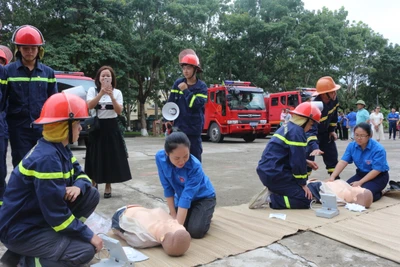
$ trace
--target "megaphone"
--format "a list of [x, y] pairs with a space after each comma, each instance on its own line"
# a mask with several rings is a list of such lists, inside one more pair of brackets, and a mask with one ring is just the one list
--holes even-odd
[[322, 113], [323, 107], [323, 102], [321, 101], [313, 101], [311, 102], [313, 106], [314, 104]]
[[86, 95], [87, 93], [84, 87], [80, 85], [67, 89], [63, 90], [64, 93], [73, 94], [78, 96], [84, 100], [86, 101]]
[[162, 110], [162, 114], [164, 118], [168, 121], [172, 121], [176, 119], [179, 115], [180, 111], [178, 106], [176, 103], [172, 102], [168, 102], [163, 106]]

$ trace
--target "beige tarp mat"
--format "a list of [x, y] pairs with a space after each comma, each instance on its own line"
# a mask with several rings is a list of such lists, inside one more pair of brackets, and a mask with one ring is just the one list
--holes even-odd
[[388, 198], [397, 199], [397, 205], [367, 213], [348, 220], [344, 220], [337, 223], [324, 225], [314, 229], [312, 231], [349, 245], [369, 252], [394, 261], [400, 263], [400, 194], [393, 193], [389, 193], [381, 200], [387, 200]]
[[[215, 212], [209, 232], [204, 239], [193, 239], [189, 250], [181, 257], [168, 257], [160, 247], [139, 250], [150, 258], [146, 261], [135, 263], [137, 267], [148, 266], [192, 266], [209, 263], [219, 258], [242, 253], [260, 247], [266, 246], [281, 239], [286, 236], [294, 234], [300, 230], [308, 230], [315, 229], [316, 232], [370, 252], [393, 260], [394, 255], [400, 255], [400, 238], [399, 234], [400, 212], [400, 203], [398, 198], [384, 197], [379, 201], [375, 203], [365, 213], [351, 212], [341, 207], [339, 215], [331, 219], [316, 217], [314, 210], [273, 210], [268, 208], [260, 210], [251, 210], [245, 205], [217, 208]], [[270, 213], [286, 213], [286, 220], [268, 218]], [[352, 227], [356, 228], [358, 235], [352, 234], [357, 238], [353, 241], [350, 234]], [[392, 235], [390, 231], [397, 231], [397, 235]], [[115, 235], [110, 233], [111, 237], [118, 239]], [[120, 241], [125, 246], [126, 242]]]

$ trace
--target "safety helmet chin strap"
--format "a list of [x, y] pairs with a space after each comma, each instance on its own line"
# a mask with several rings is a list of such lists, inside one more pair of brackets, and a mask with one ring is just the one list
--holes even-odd
[[190, 79], [194, 77], [196, 75], [197, 71], [197, 67], [194, 66], [194, 70], [192, 76], [191, 75]]
[[68, 119], [68, 132], [69, 144], [73, 144], [73, 132], [72, 127], [74, 114], [72, 113], [69, 114], [70, 119]]

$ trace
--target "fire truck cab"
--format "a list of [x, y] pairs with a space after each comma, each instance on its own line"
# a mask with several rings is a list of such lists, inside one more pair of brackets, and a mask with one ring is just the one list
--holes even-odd
[[308, 99], [312, 99], [312, 94], [317, 90], [314, 88], [296, 88], [296, 91], [289, 91], [267, 94], [266, 94], [264, 98], [267, 112], [267, 116], [268, 120], [271, 125], [271, 130], [274, 131], [279, 127], [281, 121], [280, 118], [283, 109], [290, 108], [288, 109], [292, 110], [300, 104], [308, 100]]
[[205, 107], [205, 121], [203, 129], [203, 139], [209, 139], [213, 142], [218, 143], [222, 142], [225, 136], [236, 137], [242, 138], [247, 142], [253, 142], [256, 137], [264, 137], [270, 133], [270, 124], [268, 124], [266, 110], [264, 100], [264, 93], [263, 89], [257, 87], [251, 86], [251, 82], [233, 81], [225, 81], [223, 85], [217, 84], [212, 85], [208, 90], [208, 98]]

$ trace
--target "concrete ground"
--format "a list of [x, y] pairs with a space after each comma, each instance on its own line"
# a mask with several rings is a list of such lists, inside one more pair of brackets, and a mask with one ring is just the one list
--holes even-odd
[[[327, 266], [399, 266], [399, 264], [360, 250], [311, 232], [305, 231], [285, 238], [268, 246], [242, 253], [242, 254], [217, 260], [204, 266]], [[269, 139], [257, 139], [252, 143], [246, 143], [241, 139], [234, 139], [226, 138], [224, 143], [218, 144], [207, 142], [203, 142], [203, 165], [206, 173], [212, 181], [217, 193], [217, 206], [233, 206], [248, 203], [252, 196], [260, 191], [262, 185], [258, 178], [255, 170], [259, 159]], [[148, 208], [157, 207], [166, 207], [161, 186], [159, 181], [154, 157], [157, 151], [163, 148], [164, 138], [146, 137], [126, 138], [129, 154], [129, 161], [133, 179], [125, 183], [112, 185], [112, 198], [106, 199], [102, 198], [95, 212], [106, 218], [111, 218], [116, 209], [127, 204], [139, 204]], [[387, 140], [381, 142], [387, 150], [387, 156], [391, 170], [389, 175], [392, 180], [400, 181], [399, 173], [400, 167], [397, 163], [400, 150], [400, 141]], [[311, 177], [322, 179], [328, 178], [321, 157], [317, 157], [316, 161], [321, 168], [314, 172]], [[79, 161], [84, 164], [85, 147], [76, 147], [72, 150]], [[341, 175], [342, 179], [348, 179], [355, 171], [354, 165], [349, 165]], [[343, 154], [348, 141], [337, 141], [339, 157]], [[99, 184], [99, 190], [102, 197], [104, 190], [104, 186]], [[4, 252], [4, 247], [0, 245], [0, 254]]]

